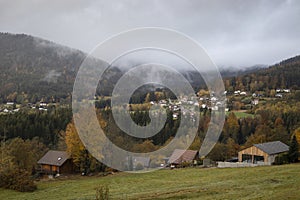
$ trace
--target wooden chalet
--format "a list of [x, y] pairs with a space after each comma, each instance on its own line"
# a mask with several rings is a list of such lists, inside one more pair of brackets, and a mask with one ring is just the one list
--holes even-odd
[[68, 174], [73, 173], [75, 168], [74, 165], [67, 152], [63, 151], [59, 151], [49, 150], [38, 162], [39, 166], [40, 164], [40, 169], [41, 173], [48, 174]]

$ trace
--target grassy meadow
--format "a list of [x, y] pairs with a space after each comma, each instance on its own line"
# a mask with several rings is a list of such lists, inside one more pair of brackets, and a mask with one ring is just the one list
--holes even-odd
[[291, 164], [293, 165], [272, 166], [245, 168], [228, 168], [224, 169], [210, 168], [205, 169], [197, 168], [176, 169], [172, 170], [166, 169], [149, 173], [139, 174], [119, 173], [103, 177], [87, 177], [75, 176], [68, 179], [44, 180], [37, 183], [39, 189], [32, 193], [23, 193], [10, 190], [0, 189], [0, 200], [36, 200], [45, 199], [49, 200], [66, 199], [88, 200], [95, 199], [95, 188], [99, 185], [106, 185], [109, 187], [110, 199], [223, 199], [300, 199], [300, 164]]
[[[255, 115], [246, 113], [243, 111], [230, 111], [234, 113], [237, 118], [248, 118], [246, 117], [254, 118], [254, 116]], [[226, 115], [229, 115], [230, 112], [227, 112]]]

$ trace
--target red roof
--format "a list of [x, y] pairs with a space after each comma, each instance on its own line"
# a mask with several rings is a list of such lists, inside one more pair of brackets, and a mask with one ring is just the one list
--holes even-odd
[[196, 159], [197, 153], [199, 152], [191, 150], [187, 150], [175, 149], [171, 156], [170, 157], [168, 162], [171, 164], [179, 164], [183, 162], [191, 162]]

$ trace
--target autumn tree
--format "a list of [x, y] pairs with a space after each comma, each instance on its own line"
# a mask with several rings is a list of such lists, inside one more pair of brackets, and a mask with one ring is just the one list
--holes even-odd
[[273, 130], [273, 135], [271, 136], [271, 140], [276, 141], [280, 141], [286, 143], [288, 143], [289, 139], [289, 135], [284, 126], [284, 123], [282, 119], [278, 117], [275, 121], [274, 125], [275, 125], [274, 129]]
[[219, 161], [225, 161], [227, 152], [226, 151], [226, 145], [222, 143], [220, 143], [218, 142], [210, 152], [208, 155], [208, 158], [212, 159], [210, 160]]
[[201, 141], [199, 136], [197, 134], [196, 137], [195, 137], [193, 142], [192, 143], [189, 148], [189, 150], [194, 150], [198, 151], [200, 149], [201, 145]]
[[272, 130], [269, 125], [263, 124], [261, 124], [257, 126], [255, 130], [255, 135], [261, 138], [262, 140], [262, 141], [258, 143], [268, 142], [266, 141], [272, 141]]
[[33, 140], [24, 140], [20, 138], [14, 138], [16, 139], [9, 140], [6, 145], [4, 154], [11, 158], [12, 163], [19, 169], [25, 170], [31, 173], [32, 173], [32, 170], [36, 168], [38, 159], [47, 151], [47, 147], [41, 142], [40, 142], [38, 138], [34, 138]]
[[133, 152], [144, 153], [152, 152], [156, 150], [157, 150], [157, 148], [153, 143], [151, 140], [145, 140], [145, 141], [139, 144], [134, 145], [133, 149], [132, 150]]
[[238, 153], [239, 147], [238, 143], [237, 145], [236, 142], [231, 138], [229, 138], [226, 143], [227, 158], [229, 158], [236, 157]]
[[81, 141], [79, 137], [73, 121], [67, 125], [65, 136], [65, 142], [67, 147], [67, 151], [71, 156], [73, 160], [74, 163], [79, 163], [81, 158], [80, 156], [82, 151], [86, 150], [85, 149], [85, 148]]
[[296, 129], [294, 133], [295, 136], [297, 140], [298, 144], [300, 144], [300, 127]]
[[103, 165], [96, 160], [87, 150], [83, 144], [80, 139], [73, 121], [67, 125], [65, 136], [65, 142], [67, 147], [67, 151], [71, 156], [75, 164], [80, 170], [82, 173], [86, 174], [92, 171], [99, 170], [103, 170]]
[[4, 143], [3, 141], [1, 144], [0, 173], [0, 187], [11, 189], [23, 192], [33, 191], [37, 188], [31, 176], [34, 171], [35, 167], [36, 167], [37, 161], [46, 150], [44, 144], [39, 142], [38, 137], [32, 140], [24, 140], [20, 138], [16, 138], [8, 141]]
[[253, 144], [257, 144], [267, 142], [267, 140], [266, 135], [262, 134], [254, 133], [256, 134], [252, 134], [249, 138], [248, 136], [247, 140], [245, 144], [245, 147], [249, 147], [253, 145]]

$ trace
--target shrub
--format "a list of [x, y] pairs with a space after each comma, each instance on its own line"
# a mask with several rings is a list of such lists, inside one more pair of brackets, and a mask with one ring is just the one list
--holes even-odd
[[144, 166], [140, 163], [137, 164], [135, 169], [138, 170], [143, 170], [144, 168]]
[[5, 169], [7, 170], [2, 170], [0, 173], [0, 178], [1, 182], [0, 183], [0, 187], [1, 187], [18, 191], [23, 192], [32, 192], [36, 190], [37, 188], [37, 186], [35, 184], [28, 171], [17, 169]]
[[150, 168], [156, 168], [160, 166], [160, 164], [155, 160], [151, 160], [150, 164]]
[[184, 168], [189, 167], [193, 164], [190, 162], [182, 162], [179, 167]]
[[289, 162], [289, 157], [287, 153], [282, 153], [284, 154], [279, 154], [276, 158], [275, 156], [275, 160], [273, 164], [276, 165], [288, 164]]

